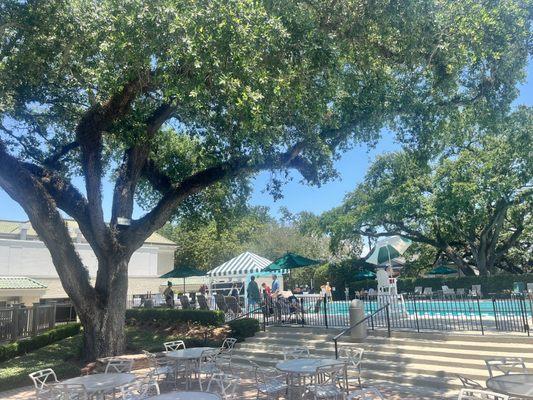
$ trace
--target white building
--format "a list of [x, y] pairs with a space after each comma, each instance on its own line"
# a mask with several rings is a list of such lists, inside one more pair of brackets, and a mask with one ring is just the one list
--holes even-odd
[[[64, 299], [68, 297], [63, 289], [48, 250], [44, 244], [39, 238], [29, 222], [0, 220], [0, 303], [20, 302], [30, 304], [41, 299]], [[175, 243], [155, 233], [148, 238], [143, 246], [134, 253], [131, 259], [128, 272], [129, 276], [128, 294], [160, 293], [163, 280], [157, 277], [173, 269], [174, 260]], [[77, 251], [88, 270], [92, 281], [96, 278], [97, 260], [91, 248], [81, 234], [75, 221], [67, 220], [66, 222]]]

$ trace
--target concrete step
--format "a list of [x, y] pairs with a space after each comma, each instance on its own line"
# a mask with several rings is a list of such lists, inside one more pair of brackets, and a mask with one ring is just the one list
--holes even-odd
[[[365, 344], [360, 345], [365, 351], [365, 358], [388, 361], [395, 361], [403, 358], [412, 361], [422, 360], [422, 361], [435, 364], [444, 364], [449, 363], [454, 365], [459, 362], [464, 364], [479, 365], [485, 366], [484, 360], [489, 358], [502, 357], [522, 357], [526, 363], [533, 365], [533, 352], [526, 353], [488, 350], [482, 351], [469, 351], [458, 352], [454, 349], [427, 348], [412, 346], [369, 346]], [[262, 354], [283, 355], [287, 346], [271, 345], [267, 345], [259, 343], [243, 343], [238, 346], [239, 351]], [[334, 354], [334, 346], [309, 346], [313, 355], [326, 357]], [[343, 346], [348, 346], [353, 344], [339, 343], [339, 349]]]
[[[453, 389], [460, 390], [461, 384], [455, 374], [461, 374], [477, 380], [482, 383], [487, 379], [487, 376], [483, 375], [477, 371], [463, 368], [455, 368], [451, 371], [447, 371], [439, 369], [432, 370], [428, 369], [424, 366], [406, 371], [402, 365], [396, 364], [384, 365], [379, 363], [365, 362], [363, 365], [362, 379], [365, 385], [373, 385], [373, 380], [381, 380], [389, 382], [393, 382], [400, 385], [411, 385], [417, 387], [427, 387], [443, 389]], [[233, 361], [235, 364], [246, 366], [246, 360], [252, 360], [262, 366], [274, 368], [278, 361], [270, 358], [260, 357], [256, 355], [246, 355], [236, 354]]]

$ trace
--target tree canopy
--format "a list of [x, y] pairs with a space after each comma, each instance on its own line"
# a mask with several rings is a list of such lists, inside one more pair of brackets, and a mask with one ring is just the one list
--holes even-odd
[[333, 237], [333, 243], [361, 235], [376, 237], [399, 234], [420, 243], [432, 246], [455, 262], [466, 271], [470, 265], [477, 267], [482, 274], [493, 273], [499, 268], [520, 272], [528, 268], [527, 263], [512, 265], [502, 262], [510, 249], [517, 246], [524, 237], [532, 218], [533, 174], [533, 148], [532, 144], [533, 114], [530, 108], [522, 107], [491, 129], [486, 130], [466, 125], [456, 136], [461, 142], [446, 147], [444, 151], [428, 159], [410, 151], [403, 151], [381, 155], [371, 167], [363, 183], [347, 197], [343, 205], [323, 217]]
[[[124, 349], [123, 320], [129, 258], [148, 236], [174, 216], [201, 210], [209, 215], [220, 201], [230, 203], [246, 192], [246, 177], [262, 169], [274, 171], [270, 191], [278, 197], [288, 169], [296, 169], [307, 183], [318, 184], [334, 177], [333, 159], [355, 142], [374, 142], [384, 126], [394, 127], [405, 144], [431, 150], [465, 110], [477, 115], [480, 125], [502, 117], [517, 94], [516, 82], [522, 78], [530, 49], [531, 0], [482, 1], [475, 0], [327, 1], [169, 0], [143, 1], [37, 0], [0, 2], [0, 186], [24, 208], [41, 239], [48, 246], [63, 286], [74, 304], [84, 326], [86, 358], [120, 353]], [[59, 210], [75, 219], [99, 262], [98, 273], [93, 285], [72, 243]], [[115, 184], [110, 221], [103, 220], [102, 179], [109, 179]], [[136, 220], [131, 217], [136, 196], [147, 208], [146, 214]], [[83, 189], [73, 183], [75, 176], [83, 176]]]

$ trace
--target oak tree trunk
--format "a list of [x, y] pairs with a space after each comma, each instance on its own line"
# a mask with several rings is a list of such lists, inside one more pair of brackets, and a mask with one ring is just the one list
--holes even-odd
[[[125, 331], [125, 315], [127, 299], [127, 289], [128, 285], [127, 274], [127, 269], [128, 261], [123, 259], [117, 261], [112, 258], [99, 267], [117, 271], [109, 280], [106, 284], [104, 290], [99, 293], [99, 297], [96, 302], [96, 306], [89, 312], [82, 312], [78, 314], [83, 327], [83, 347], [82, 356], [84, 360], [89, 361], [95, 360], [99, 358], [119, 355], [123, 354], [126, 346]], [[95, 302], [95, 299], [87, 299], [87, 302]]]

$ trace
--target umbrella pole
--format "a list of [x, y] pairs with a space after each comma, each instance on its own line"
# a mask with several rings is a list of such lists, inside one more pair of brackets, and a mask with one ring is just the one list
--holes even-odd
[[388, 255], [389, 265], [390, 270], [389, 273], [389, 278], [393, 277], [392, 276], [392, 268], [390, 254], [390, 249], [388, 244], [387, 246]]

